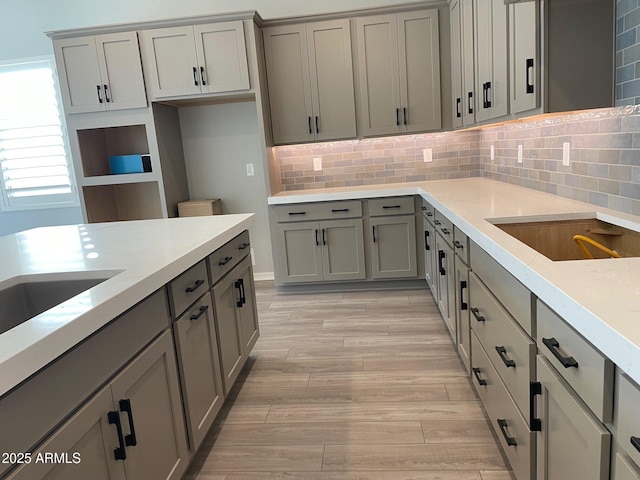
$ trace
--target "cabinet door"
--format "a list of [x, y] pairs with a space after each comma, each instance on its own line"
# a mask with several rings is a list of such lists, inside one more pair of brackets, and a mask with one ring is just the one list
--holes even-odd
[[425, 278], [435, 298], [437, 294], [436, 281], [437, 276], [436, 265], [436, 251], [435, 228], [425, 217], [423, 220], [424, 224], [425, 260]]
[[507, 91], [508, 76], [507, 67], [507, 8], [502, 0], [476, 0], [474, 4], [476, 23], [476, 56], [475, 60], [476, 74], [476, 91], [478, 96], [476, 118], [479, 122], [506, 115], [508, 111], [507, 104], [508, 100]]
[[462, 261], [458, 255], [455, 255], [454, 263], [455, 269], [455, 279], [454, 286], [455, 296], [455, 303], [454, 307], [456, 314], [455, 316], [457, 336], [457, 348], [462, 361], [466, 368], [468, 373], [472, 373], [470, 369], [471, 351], [470, 326], [469, 285], [469, 269], [466, 264]]
[[371, 269], [373, 278], [392, 278], [415, 277], [417, 273], [415, 230], [415, 216], [374, 217], [370, 221], [371, 234], [370, 239]]
[[294, 143], [314, 140], [309, 72], [306, 31], [304, 25], [289, 25], [277, 27], [266, 28], [263, 32], [271, 118], [274, 144]]
[[446, 242], [438, 232], [436, 235], [436, 259], [437, 263], [436, 267], [437, 283], [437, 304], [452, 338], [456, 341], [455, 309], [453, 307], [455, 299], [454, 284], [454, 255], [452, 249]]
[[[88, 479], [103, 480], [125, 480], [124, 462], [115, 459], [114, 448], [120, 447], [115, 424], [108, 424], [108, 412], [114, 410], [110, 387], [107, 386], [96, 395], [69, 420], [52, 434], [44, 444], [32, 453], [32, 460], [30, 464], [25, 464], [9, 475], [8, 480], [84, 480]], [[50, 460], [44, 463], [45, 455], [53, 453], [65, 455], [70, 463], [55, 463]]]
[[306, 24], [309, 68], [309, 73], [311, 84], [313, 118], [316, 140], [352, 138], [356, 136], [355, 104], [352, 61], [350, 26], [348, 19]]
[[554, 369], [544, 357], [537, 355], [537, 369], [538, 379], [542, 386], [542, 395], [536, 398], [538, 416], [542, 423], [542, 428], [537, 437], [537, 478], [543, 480], [574, 478], [607, 479], [609, 472], [609, 459], [611, 435], [593, 415], [565, 381], [556, 373]]
[[67, 114], [99, 111], [105, 109], [100, 73], [94, 35], [67, 39], [54, 40], [54, 53], [59, 77], [64, 109]]
[[453, 0], [450, 5], [451, 52], [452, 72], [452, 95], [453, 105], [452, 109], [453, 129], [462, 127], [463, 94], [462, 77], [462, 43], [461, 20], [461, 0]]
[[[170, 332], [166, 331], [117, 376], [112, 383], [112, 392], [115, 405], [119, 407], [125, 435], [126, 453], [125, 469], [127, 480], [178, 480], [187, 468], [188, 456], [186, 436], [173, 343]], [[130, 410], [124, 403], [130, 401]]]
[[510, 57], [510, 111], [514, 114], [537, 108], [539, 94], [539, 84], [537, 79], [539, 68], [539, 58], [537, 54], [539, 2], [526, 2], [517, 4], [509, 5], [509, 35]]
[[216, 324], [224, 390], [227, 395], [238, 376], [244, 364], [243, 348], [239, 323], [237, 305], [241, 298], [240, 286], [236, 284], [238, 278], [231, 272], [212, 288]]
[[151, 88], [152, 98], [160, 98], [201, 93], [201, 74], [197, 60], [194, 39], [193, 26], [183, 26], [140, 31], [143, 44], [143, 50], [146, 60], [146, 76]]
[[398, 68], [398, 32], [396, 15], [380, 15], [357, 18], [358, 60], [360, 102], [362, 135], [367, 136], [373, 136], [392, 133], [397, 133], [401, 132], [400, 109], [400, 88]]
[[322, 253], [323, 276], [324, 280], [352, 280], [365, 279], [366, 275], [363, 234], [363, 223], [362, 219], [328, 221], [320, 223], [323, 248]]
[[240, 321], [240, 326], [243, 354], [247, 358], [259, 337], [259, 327], [253, 277], [253, 272], [251, 263], [251, 259], [248, 255], [236, 268], [233, 274], [241, 284], [241, 301], [242, 305], [238, 306], [238, 313]]
[[278, 262], [282, 283], [311, 282], [323, 280], [322, 269], [322, 251], [319, 247], [321, 243], [321, 230], [318, 222], [297, 222], [277, 225], [277, 240]]
[[239, 90], [245, 90], [250, 89], [243, 21], [233, 21], [194, 26], [195, 46], [201, 78], [201, 89], [203, 93], [210, 93], [227, 92]]
[[459, 0], [461, 12], [461, 46], [462, 64], [463, 106], [463, 126], [469, 126], [475, 123], [475, 115], [477, 107], [475, 84], [475, 69], [474, 65], [475, 59], [474, 53], [475, 33], [474, 10], [474, 0]]
[[401, 120], [403, 132], [416, 132], [440, 129], [441, 125], [440, 76], [438, 11], [435, 9], [422, 11], [398, 14], [398, 51], [401, 99]]
[[215, 321], [210, 293], [208, 292], [180, 317], [173, 325], [183, 398], [191, 450], [194, 451], [198, 448], [220, 409], [224, 400]]
[[135, 31], [95, 36], [95, 40], [101, 73], [104, 101], [107, 109], [112, 110], [147, 107], [147, 103], [137, 35]]

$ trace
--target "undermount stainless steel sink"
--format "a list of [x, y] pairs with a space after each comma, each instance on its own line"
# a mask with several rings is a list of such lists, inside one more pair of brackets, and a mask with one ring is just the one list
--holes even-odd
[[76, 273], [64, 274], [56, 274], [55, 279], [47, 275], [26, 275], [19, 278], [16, 283], [9, 281], [5, 282], [6, 287], [0, 284], [0, 334], [5, 332], [107, 280], [119, 272], [112, 271], [106, 272], [92, 272], [91, 278], [78, 278], [80, 274]]

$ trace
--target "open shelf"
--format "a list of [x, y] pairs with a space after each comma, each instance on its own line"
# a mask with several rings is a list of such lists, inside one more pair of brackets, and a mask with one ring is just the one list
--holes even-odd
[[161, 206], [161, 200], [158, 182], [140, 182], [136, 183], [130, 183], [88, 186], [82, 187], [88, 223], [164, 218], [165, 216]]
[[145, 125], [127, 125], [122, 126], [102, 128], [82, 129], [77, 130], [77, 134], [84, 177], [89, 177], [110, 175], [109, 157], [114, 155], [149, 154], [149, 144]]
[[128, 174], [110, 175], [87, 177], [82, 180], [82, 186], [90, 186], [109, 185], [131, 183], [140, 183], [157, 181], [157, 177], [155, 173], [134, 173], [132, 174]]

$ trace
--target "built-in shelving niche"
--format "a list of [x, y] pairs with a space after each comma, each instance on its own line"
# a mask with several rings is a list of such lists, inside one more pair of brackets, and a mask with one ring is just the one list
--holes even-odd
[[140, 182], [138, 183], [130, 183], [87, 186], [83, 187], [84, 200], [89, 224], [90, 223], [163, 218], [160, 193], [157, 182]]

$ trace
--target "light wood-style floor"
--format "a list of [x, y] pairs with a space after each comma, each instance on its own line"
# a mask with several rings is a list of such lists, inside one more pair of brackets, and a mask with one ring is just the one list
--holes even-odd
[[187, 480], [507, 480], [511, 478], [479, 402], [470, 385], [431, 295], [425, 290], [277, 296], [271, 282], [256, 283], [261, 337], [219, 417], [192, 464]]

